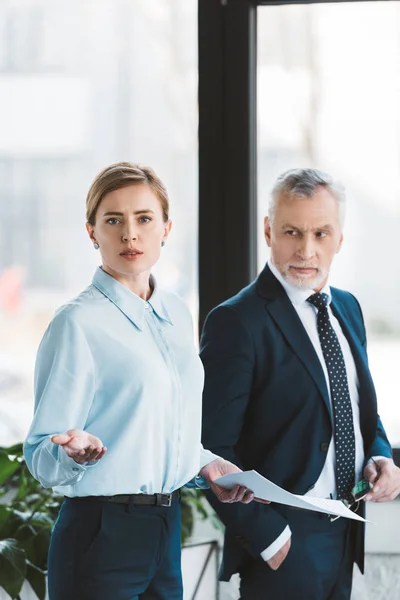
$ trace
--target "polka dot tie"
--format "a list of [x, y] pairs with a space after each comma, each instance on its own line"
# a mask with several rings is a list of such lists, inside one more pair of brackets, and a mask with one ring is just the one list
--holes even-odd
[[345, 362], [339, 341], [330, 321], [328, 310], [328, 295], [323, 293], [316, 293], [306, 299], [318, 309], [317, 320], [317, 327], [324, 358], [328, 372], [333, 410], [334, 420], [334, 434], [336, 457], [336, 472], [337, 494], [338, 499], [351, 499], [350, 492], [354, 485], [355, 473], [355, 441], [351, 401], [349, 392]]

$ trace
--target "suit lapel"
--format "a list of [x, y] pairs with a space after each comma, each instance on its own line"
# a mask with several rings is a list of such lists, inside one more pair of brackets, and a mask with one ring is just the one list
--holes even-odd
[[314, 381], [322, 397], [330, 415], [332, 414], [330, 400], [324, 373], [319, 360], [312, 343], [302, 323], [282, 286], [270, 271], [267, 265], [257, 280], [257, 285], [258, 293], [267, 299], [266, 309], [277, 325], [285, 338], [305, 367]]

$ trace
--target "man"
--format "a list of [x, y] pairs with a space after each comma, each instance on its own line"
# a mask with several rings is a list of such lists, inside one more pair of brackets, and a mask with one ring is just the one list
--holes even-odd
[[[344, 189], [327, 174], [311, 169], [296, 169], [284, 173], [275, 184], [265, 228], [265, 239], [271, 251], [270, 261], [255, 281], [212, 311], [207, 318], [201, 340], [201, 355], [206, 373], [203, 407], [203, 445], [246, 470], [253, 469], [293, 493], [352, 501], [351, 489], [364, 477], [374, 484], [366, 499], [381, 502], [393, 499], [400, 492], [400, 471], [393, 463], [390, 445], [377, 413], [376, 397], [367, 361], [365, 328], [359, 303], [350, 293], [330, 287], [328, 282], [331, 263], [342, 245], [345, 204]], [[241, 600], [344, 600], [350, 598], [354, 561], [363, 570], [364, 548], [364, 529], [362, 523], [341, 518], [333, 521], [329, 516], [311, 511], [300, 511], [276, 504], [220, 505], [209, 495], [209, 500], [226, 526], [226, 530], [221, 578], [227, 581], [235, 571], [241, 574]], [[357, 512], [363, 516], [365, 505], [361, 501]]]

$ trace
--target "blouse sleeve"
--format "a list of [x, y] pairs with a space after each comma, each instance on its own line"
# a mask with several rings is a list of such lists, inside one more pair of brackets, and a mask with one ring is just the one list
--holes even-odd
[[51, 442], [50, 437], [57, 433], [62, 433], [72, 429], [84, 429], [95, 391], [95, 369], [90, 349], [82, 329], [70, 309], [63, 309], [53, 319], [44, 335], [36, 357], [34, 384], [35, 408], [33, 421], [24, 445], [24, 453], [27, 465], [33, 476], [45, 487], [68, 485], [75, 483], [83, 477], [86, 470], [93, 467], [79, 464], [69, 457], [61, 447]]

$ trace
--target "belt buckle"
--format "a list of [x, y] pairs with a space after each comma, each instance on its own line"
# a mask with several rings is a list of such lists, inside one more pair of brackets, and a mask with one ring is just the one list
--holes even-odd
[[158, 493], [157, 495], [156, 493], [156, 505], [159, 506], [166, 507], [170, 507], [172, 503], [172, 494], [162, 494]]

